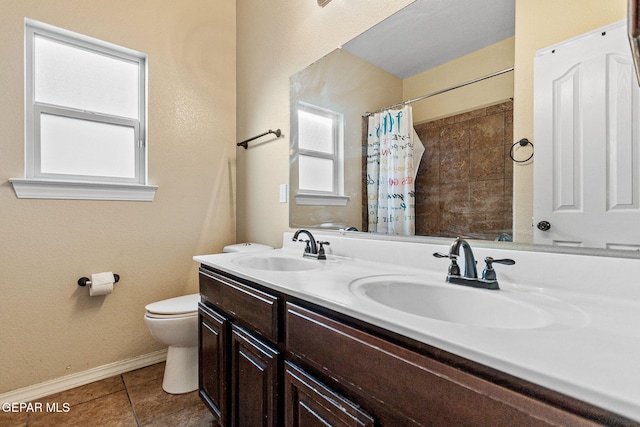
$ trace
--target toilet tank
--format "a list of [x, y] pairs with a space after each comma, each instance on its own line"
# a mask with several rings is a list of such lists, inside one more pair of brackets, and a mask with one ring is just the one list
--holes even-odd
[[271, 246], [257, 243], [239, 243], [237, 244], [228, 245], [223, 248], [223, 253], [244, 252], [255, 252], [275, 249]]

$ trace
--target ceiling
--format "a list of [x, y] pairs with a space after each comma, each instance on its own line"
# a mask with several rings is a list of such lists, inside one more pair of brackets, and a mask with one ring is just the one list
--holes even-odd
[[404, 79], [505, 39], [513, 36], [515, 31], [515, 0], [416, 0], [416, 1], [359, 36], [343, 45], [343, 49], [359, 57], [400, 78]]

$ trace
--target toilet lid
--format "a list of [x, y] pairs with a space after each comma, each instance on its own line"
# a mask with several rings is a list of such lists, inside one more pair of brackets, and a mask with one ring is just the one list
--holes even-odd
[[191, 294], [189, 295], [181, 296], [152, 303], [145, 306], [146, 311], [153, 314], [168, 315], [185, 314], [195, 312], [198, 310], [198, 303], [200, 300], [200, 294]]

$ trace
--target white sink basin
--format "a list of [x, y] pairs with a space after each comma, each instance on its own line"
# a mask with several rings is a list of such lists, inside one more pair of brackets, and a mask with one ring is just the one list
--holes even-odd
[[231, 262], [237, 265], [248, 268], [273, 271], [302, 271], [318, 269], [323, 266], [322, 261], [300, 257], [277, 255], [270, 254], [268, 255], [264, 254], [256, 255], [258, 254], [239, 257], [232, 260]]
[[526, 292], [478, 289], [446, 283], [443, 278], [441, 283], [417, 277], [391, 276], [376, 276], [353, 281], [350, 285], [350, 289], [353, 294], [401, 312], [445, 322], [488, 328], [513, 329], [535, 329], [553, 325], [576, 326], [585, 324], [587, 320], [586, 315], [575, 307], [553, 298], [544, 295]]

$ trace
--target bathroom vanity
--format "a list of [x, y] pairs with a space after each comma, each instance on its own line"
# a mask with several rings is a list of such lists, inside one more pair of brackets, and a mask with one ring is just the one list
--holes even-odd
[[[444, 320], [439, 313], [426, 317], [397, 302], [396, 292], [414, 297], [413, 290], [426, 288], [422, 280], [443, 282], [448, 263], [432, 258], [429, 252], [448, 250], [445, 245], [351, 239], [337, 235], [322, 236], [332, 244], [326, 262], [302, 258], [303, 246], [290, 242], [290, 233], [285, 233], [283, 249], [254, 254], [224, 254], [193, 257], [200, 265], [200, 396], [224, 426], [315, 426], [524, 425], [635, 425], [640, 418], [637, 385], [639, 374], [628, 353], [623, 358], [616, 352], [637, 350], [637, 342], [613, 342], [618, 338], [598, 330], [603, 327], [585, 297], [569, 298], [570, 288], [549, 290], [513, 283], [512, 277], [528, 267], [527, 253], [511, 253], [512, 258], [523, 258], [521, 270], [510, 273], [506, 266], [497, 272], [503, 279], [500, 291], [474, 289], [457, 294], [456, 285], [444, 284], [444, 296], [460, 306], [477, 302], [495, 313], [470, 314], [475, 307], [464, 308], [465, 316]], [[482, 298], [507, 306], [520, 298], [514, 310], [488, 306]], [[618, 316], [634, 316], [632, 307], [618, 307]], [[447, 304], [437, 292], [420, 296]], [[609, 346], [617, 355], [591, 347], [596, 343]], [[595, 362], [615, 363], [600, 373]], [[609, 342], [599, 342], [599, 334], [610, 337]], [[583, 351], [582, 345], [592, 349], [591, 356]], [[572, 338], [571, 346], [561, 347]], [[528, 306], [540, 309], [528, 312]]]

